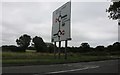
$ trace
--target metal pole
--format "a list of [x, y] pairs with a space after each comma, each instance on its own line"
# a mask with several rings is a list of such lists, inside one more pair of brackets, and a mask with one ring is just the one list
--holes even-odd
[[65, 59], [67, 59], [67, 40], [65, 40]]
[[56, 60], [56, 42], [54, 42], [54, 57]]
[[[58, 33], [59, 44], [58, 55], [59, 60], [60, 58], [60, 54], [61, 50], [60, 52], [61, 44], [60, 37], [60, 33]], [[61, 21], [59, 20], [59, 30], [60, 32], [60, 27]], [[61, 17], [61, 11], [59, 14], [59, 19]]]
[[61, 41], [59, 41], [59, 49], [58, 50], [59, 54], [58, 58], [60, 59], [60, 55], [61, 51], [60, 52], [61, 45]]

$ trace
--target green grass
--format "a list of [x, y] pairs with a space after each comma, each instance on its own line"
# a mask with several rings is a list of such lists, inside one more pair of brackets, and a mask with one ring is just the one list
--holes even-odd
[[26, 65], [31, 64], [51, 64], [64, 63], [75, 62], [79, 62], [94, 61], [103, 60], [110, 59], [114, 59], [118, 57], [119, 56], [113, 56], [111, 57], [110, 55], [102, 56], [98, 55], [100, 56], [96, 55], [90, 55], [75, 53], [70, 53], [68, 54], [68, 58], [66, 61], [64, 58], [64, 54], [61, 54], [61, 58], [59, 59], [54, 59], [54, 54], [52, 53], [41, 53], [29, 52], [23, 53], [9, 52], [3, 52], [2, 55], [2, 63], [3, 65], [8, 64], [12, 65], [16, 64], [20, 64], [18, 65], [22, 64]]

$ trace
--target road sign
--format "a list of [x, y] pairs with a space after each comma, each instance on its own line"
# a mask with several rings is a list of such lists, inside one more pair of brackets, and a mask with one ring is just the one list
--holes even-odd
[[70, 32], [70, 28], [71, 14], [71, 2], [68, 2], [53, 12], [53, 16], [52, 29], [52, 39], [51, 37], [52, 42], [56, 42], [61, 41], [70, 40], [71, 39]]

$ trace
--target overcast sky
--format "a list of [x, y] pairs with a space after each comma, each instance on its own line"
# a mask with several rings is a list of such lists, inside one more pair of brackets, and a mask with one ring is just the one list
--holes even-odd
[[[2, 38], [0, 41], [2, 41], [2, 45], [16, 45], [16, 44], [15, 40], [21, 36], [21, 35], [26, 34], [30, 35], [33, 39], [34, 36], [38, 36], [42, 37], [45, 42], [51, 42], [51, 38], [52, 22], [52, 12], [56, 10], [56, 9], [61, 6], [66, 2], [3, 2], [2, 5]], [[90, 46], [95, 47], [98, 45], [102, 45], [107, 46], [114, 43], [114, 42], [118, 41], [118, 28], [117, 21], [115, 21], [108, 19], [108, 15], [106, 12], [106, 8], [108, 8], [110, 3], [108, 2], [72, 2], [71, 8], [72, 6], [72, 11], [71, 17], [72, 15], [71, 25], [72, 39], [73, 40], [69, 41], [69, 46], [80, 46], [81, 43], [86, 42], [90, 44]]]

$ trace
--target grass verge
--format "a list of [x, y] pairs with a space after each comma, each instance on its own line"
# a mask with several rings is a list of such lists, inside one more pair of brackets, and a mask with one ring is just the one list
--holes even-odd
[[78, 62], [85, 62], [94, 61], [105, 60], [112, 59], [116, 59], [119, 57], [117, 56], [112, 56], [108, 55], [104, 56], [88, 55], [81, 54], [77, 53], [75, 53], [68, 55], [68, 59], [66, 61], [64, 58], [64, 54], [61, 54], [61, 58], [59, 60], [58, 58], [56, 59], [54, 58], [54, 54], [52, 53], [22, 53], [8, 52], [3, 52], [2, 55], [2, 65], [4, 66], [6, 66], [10, 65], [8, 66], [19, 65], [33, 65], [37, 64], [41, 65], [52, 64], [67, 63]]

